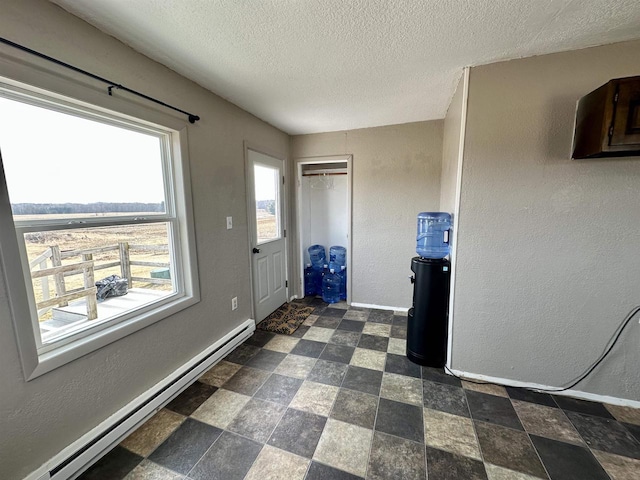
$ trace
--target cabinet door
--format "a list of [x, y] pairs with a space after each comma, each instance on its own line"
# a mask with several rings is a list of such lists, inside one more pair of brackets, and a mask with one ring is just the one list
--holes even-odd
[[635, 79], [620, 80], [618, 87], [618, 95], [613, 124], [613, 129], [609, 144], [611, 146], [640, 145], [640, 79], [634, 78]]

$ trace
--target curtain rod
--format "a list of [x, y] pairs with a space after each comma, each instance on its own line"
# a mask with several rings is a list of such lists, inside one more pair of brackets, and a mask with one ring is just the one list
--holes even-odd
[[201, 118], [197, 115], [193, 114], [173, 106], [154, 98], [107, 79], [74, 66], [19, 44], [4, 38], [0, 36], [0, 42], [43, 59], [64, 67], [109, 85], [108, 89], [108, 95], [112, 96], [112, 89], [119, 89], [165, 107], [181, 113], [187, 116], [189, 122], [193, 124]]
[[341, 175], [347, 175], [347, 172], [336, 172], [334, 173], [303, 173], [302, 176], [322, 176]]

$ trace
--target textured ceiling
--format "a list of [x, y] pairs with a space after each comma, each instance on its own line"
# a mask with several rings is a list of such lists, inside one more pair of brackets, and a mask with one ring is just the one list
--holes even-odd
[[636, 0], [113, 0], [52, 0], [57, 4], [146, 55], [178, 72], [266, 121], [291, 134], [331, 131], [443, 118], [462, 67], [631, 39], [640, 37], [640, 1]]

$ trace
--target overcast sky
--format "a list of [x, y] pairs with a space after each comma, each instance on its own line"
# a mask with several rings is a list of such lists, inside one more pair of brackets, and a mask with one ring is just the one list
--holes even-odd
[[[82, 203], [107, 202], [123, 203], [132, 202], [157, 203], [164, 200], [160, 152], [160, 140], [156, 137], [84, 119], [0, 97], [0, 151], [7, 180], [11, 203]], [[274, 200], [276, 185], [279, 180], [276, 176], [277, 170], [255, 165], [256, 200]]]
[[255, 190], [256, 200], [275, 200], [275, 195], [276, 184], [278, 181], [277, 174], [277, 170], [267, 167], [259, 165], [255, 165], [254, 169], [255, 181]]
[[160, 142], [158, 138], [33, 106], [0, 97], [0, 150], [7, 179], [11, 203], [55, 203], [134, 202], [157, 203], [164, 200], [164, 194], [160, 154]]

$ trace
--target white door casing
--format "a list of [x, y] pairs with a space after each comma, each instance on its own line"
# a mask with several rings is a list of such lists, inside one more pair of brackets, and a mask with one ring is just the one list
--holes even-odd
[[284, 196], [283, 187], [284, 161], [249, 148], [247, 148], [247, 176], [250, 231], [253, 305], [255, 319], [258, 323], [287, 301], [286, 256], [286, 245], [284, 233]]

